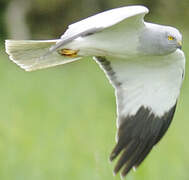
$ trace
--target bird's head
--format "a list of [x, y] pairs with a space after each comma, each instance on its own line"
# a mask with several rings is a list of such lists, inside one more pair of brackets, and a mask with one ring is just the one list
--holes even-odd
[[157, 55], [164, 55], [169, 54], [175, 51], [179, 48], [180, 50], [182, 47], [182, 36], [180, 32], [175, 28], [167, 26], [158, 25], [149, 23], [146, 23], [146, 27], [142, 33], [140, 39], [140, 47], [142, 51], [144, 54]]
[[167, 46], [171, 49], [170, 50], [174, 51], [178, 48], [181, 49], [182, 47], [182, 36], [180, 32], [175, 28], [171, 27], [165, 27], [165, 38], [167, 42]]

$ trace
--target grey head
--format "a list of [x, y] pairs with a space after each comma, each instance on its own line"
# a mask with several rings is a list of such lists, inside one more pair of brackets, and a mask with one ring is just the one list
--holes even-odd
[[175, 28], [168, 26], [159, 25], [150, 23], [145, 23], [145, 27], [140, 36], [139, 41], [140, 42], [139, 51], [143, 54], [148, 55], [146, 54], [153, 55], [164, 55], [169, 54], [177, 50], [178, 48], [181, 49], [182, 45], [182, 36], [180, 32]]

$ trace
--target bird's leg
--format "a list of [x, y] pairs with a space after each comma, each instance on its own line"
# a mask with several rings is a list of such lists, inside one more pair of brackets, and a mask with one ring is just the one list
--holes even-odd
[[74, 57], [76, 57], [79, 51], [79, 50], [65, 49], [61, 49], [57, 51], [59, 52], [58, 53], [63, 56]]

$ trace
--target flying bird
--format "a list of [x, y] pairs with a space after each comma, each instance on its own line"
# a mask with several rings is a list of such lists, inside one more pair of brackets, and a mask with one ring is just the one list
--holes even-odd
[[82, 60], [85, 57], [92, 57], [99, 65], [105, 73], [115, 90], [117, 109], [117, 129], [116, 144], [110, 156], [110, 160], [118, 159], [115, 166], [114, 173], [120, 172], [122, 176], [126, 176], [131, 169], [139, 166], [152, 149], [164, 135], [168, 128], [173, 118], [185, 71], [185, 55], [181, 49], [182, 43], [182, 35], [177, 29], [172, 27], [145, 22], [144, 17], [149, 11], [146, 7], [138, 5], [139, 6], [132, 6], [122, 7], [106, 11], [80, 21], [70, 25], [66, 31], [59, 39], [41, 41], [27, 40], [6, 40], [5, 45], [10, 59], [26, 71], [31, 71], [73, 62], [78, 60]]

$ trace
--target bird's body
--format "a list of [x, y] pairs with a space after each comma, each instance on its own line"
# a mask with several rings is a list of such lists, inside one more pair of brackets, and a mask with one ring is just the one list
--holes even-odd
[[184, 75], [185, 67], [185, 56], [181, 49], [181, 45], [182, 37], [178, 30], [172, 27], [148, 23], [143, 20], [144, 15], [148, 13], [148, 9], [142, 6], [130, 6], [111, 10], [93, 16], [69, 26], [68, 30], [58, 40], [44, 41], [20, 41], [6, 40], [6, 52], [10, 55], [10, 59], [24, 69], [30, 71], [72, 62], [87, 57], [93, 57], [103, 70], [115, 89], [117, 106], [117, 126], [118, 130], [117, 137], [117, 143], [110, 156], [110, 160], [114, 160], [119, 154], [120, 157], [114, 170], [116, 174], [122, 167], [122, 175], [125, 176], [131, 168], [139, 166], [155, 144], [159, 141], [169, 127], [174, 114]]

